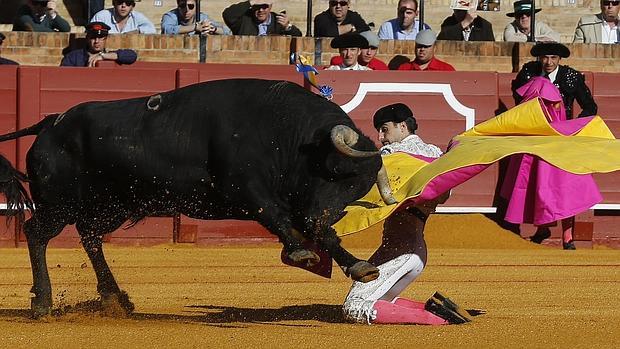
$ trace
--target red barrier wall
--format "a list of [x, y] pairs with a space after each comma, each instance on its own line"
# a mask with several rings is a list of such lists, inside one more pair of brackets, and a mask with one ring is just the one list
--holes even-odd
[[[303, 85], [303, 77], [290, 66], [219, 64], [161, 63], [140, 62], [132, 66], [119, 67], [106, 61], [99, 68], [21, 67], [1, 67], [0, 72], [0, 130], [2, 134], [26, 127], [37, 122], [46, 114], [63, 112], [72, 106], [85, 101], [121, 99], [148, 95], [203, 81], [239, 77], [287, 80]], [[469, 115], [470, 125], [485, 120], [514, 105], [509, 85], [515, 74], [471, 72], [348, 72], [320, 71], [319, 82], [333, 86], [335, 92], [333, 101], [345, 108], [359, 127], [372, 138], [377, 137], [370, 118], [381, 105], [402, 101], [412, 108], [420, 125], [419, 134], [426, 140], [445, 148], [451, 137], [463, 131], [468, 124], [463, 114]], [[223, 241], [256, 241], [275, 238], [256, 222], [240, 221], [201, 221], [182, 217], [152, 217], [132, 228], [118, 231], [105, 238], [112, 243], [138, 245], [176, 241], [206, 244]], [[604, 73], [586, 73], [586, 79], [599, 105], [599, 110], [614, 133], [620, 134], [620, 113], [616, 105], [620, 92], [614, 87], [619, 75]], [[476, 206], [488, 207], [492, 205], [498, 168], [492, 167], [481, 175], [455, 189], [451, 198], [445, 206]], [[27, 137], [15, 142], [0, 142], [0, 151], [21, 169], [25, 169], [25, 155], [35, 137]], [[597, 176], [606, 203], [620, 203], [620, 189], [612, 174]], [[593, 213], [584, 218], [601, 223], [602, 235], [595, 233], [595, 239], [620, 242], [620, 234], [611, 230], [610, 224], [617, 222], [607, 216], [603, 219]], [[62, 246], [78, 244], [75, 228], [69, 227], [52, 244]], [[23, 234], [16, 242], [14, 226], [6, 230], [0, 230], [0, 246], [24, 243]], [[361, 97], [360, 86], [367, 90], [364, 96], [358, 100], [354, 96]]]

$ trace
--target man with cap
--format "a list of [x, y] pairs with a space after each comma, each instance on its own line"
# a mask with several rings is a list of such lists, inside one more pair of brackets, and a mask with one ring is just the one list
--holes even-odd
[[[495, 39], [491, 23], [477, 14], [476, 10], [468, 10], [454, 9], [453, 14], [445, 19], [441, 25], [441, 30], [436, 39], [440, 40], [469, 41], [494, 41]], [[469, 0], [468, 0], [464, 6], [469, 6]]]
[[348, 33], [338, 36], [332, 39], [330, 46], [338, 49], [343, 62], [337, 65], [331, 65], [325, 69], [329, 70], [372, 70], [367, 66], [365, 66], [358, 63], [361, 50], [369, 48], [368, 40], [363, 36], [355, 32]]
[[369, 26], [359, 13], [350, 10], [350, 0], [330, 0], [328, 3], [328, 9], [314, 17], [314, 37], [335, 37], [346, 33], [355, 32], [362, 32], [371, 30]]
[[26, 4], [18, 8], [16, 16], [13, 25], [13, 31], [49, 32], [69, 32], [71, 28], [70, 24], [56, 12], [57, 5], [56, 0], [27, 0]]
[[[529, 41], [531, 29], [531, 20], [532, 4], [531, 0], [522, 0], [514, 2], [514, 12], [505, 14], [509, 17], [514, 17], [514, 20], [505, 27], [504, 32], [504, 41], [511, 42], [525, 42]], [[535, 25], [535, 41], [540, 42], [545, 42], [549, 41], [560, 42], [560, 34], [552, 29], [545, 23], [537, 19]], [[537, 14], [542, 9], [535, 9]]]
[[[415, 40], [419, 30], [418, 7], [418, 0], [399, 0], [397, 8], [397, 17], [384, 22], [381, 26], [378, 33], [378, 37], [383, 40]], [[431, 29], [428, 24], [424, 23], [423, 29]]]
[[[18, 65], [18, 63], [9, 59], [8, 59], [1, 57], [0, 58], [0, 65]], [[0, 33], [0, 54], [1, 52], [1, 47], [6, 37], [5, 36], [3, 33]]]
[[[375, 57], [378, 51], [380, 41], [377, 35], [371, 31], [366, 31], [359, 34], [368, 40], [369, 46], [368, 48], [361, 48], [360, 53], [358, 59], [358, 63], [363, 66], [367, 66], [369, 68], [373, 70], [388, 70], [387, 66], [384, 62], [380, 60]], [[330, 64], [332, 66], [339, 65], [343, 63], [343, 57], [339, 56], [331, 57]]]
[[134, 10], [136, 4], [136, 0], [112, 0], [113, 7], [111, 8], [102, 10], [96, 13], [91, 20], [91, 22], [103, 22], [110, 28], [108, 33], [115, 34], [137, 33], [146, 34], [156, 34], [156, 30], [152, 22], [142, 13]]
[[536, 61], [529, 62], [523, 65], [512, 84], [513, 95], [517, 104], [521, 101], [521, 98], [515, 91], [529, 81], [532, 77], [539, 76], [546, 76], [559, 89], [566, 109], [566, 115], [567, 119], [573, 119], [573, 102], [576, 99], [582, 110], [577, 117], [592, 116], [597, 114], [597, 105], [595, 102], [582, 74], [578, 71], [568, 66], [559, 64], [562, 58], [568, 58], [570, 55], [570, 50], [563, 44], [552, 42], [546, 43], [539, 43], [532, 47], [530, 52], [533, 57], [537, 57]]
[[[348, 320], [359, 323], [376, 324], [415, 324], [438, 325], [467, 322], [469, 318], [457, 309], [442, 309], [441, 315], [430, 306], [442, 307], [441, 300], [436, 301], [443, 296], [438, 293], [426, 302], [420, 302], [400, 297], [399, 294], [420, 275], [425, 267], [427, 259], [427, 249], [424, 237], [424, 227], [429, 214], [433, 213], [437, 205], [447, 200], [449, 192], [437, 199], [410, 206], [394, 213], [384, 222], [382, 244], [368, 260], [380, 269], [380, 277], [367, 283], [354, 282], [343, 304], [343, 312]], [[404, 152], [427, 159], [439, 157], [442, 153], [438, 147], [423, 142], [415, 133], [417, 124], [412, 112], [407, 106], [401, 103], [397, 103], [380, 108], [373, 117], [373, 123], [379, 134], [379, 140], [383, 145], [380, 153], [386, 157], [395, 152]]]
[[620, 0], [600, 0], [601, 13], [594, 15], [587, 15], [580, 18], [575, 31], [573, 42], [582, 43], [594, 43], [615, 44], [620, 43], [620, 25], [619, 20], [620, 4]]
[[436, 39], [435, 34], [431, 29], [420, 31], [415, 40], [415, 58], [413, 61], [405, 63], [399, 66], [398, 70], [436, 71], [455, 71], [453, 66], [445, 62], [438, 59], [434, 56], [434, 51]]
[[112, 60], [119, 64], [131, 64], [135, 62], [137, 58], [137, 53], [130, 49], [121, 49], [114, 51], [110, 51], [106, 50], [106, 43], [110, 27], [106, 24], [102, 22], [91, 22], [86, 27], [86, 35], [87, 47], [82, 49], [78, 49], [70, 52], [64, 56], [61, 62], [60, 66], [87, 67], [94, 67], [98, 61], [105, 60]]
[[225, 9], [222, 14], [225, 23], [232, 31], [233, 35], [265, 36], [263, 35], [279, 35], [302, 36], [301, 31], [291, 23], [285, 11], [281, 11], [278, 13], [272, 12], [273, 1], [255, 0], [251, 0], [234, 4]]

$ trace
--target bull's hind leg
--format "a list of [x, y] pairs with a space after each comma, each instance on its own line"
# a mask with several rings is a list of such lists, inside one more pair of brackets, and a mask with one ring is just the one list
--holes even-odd
[[50, 212], [40, 208], [35, 211], [33, 216], [24, 223], [24, 232], [27, 239], [33, 277], [33, 285], [31, 291], [34, 295], [31, 299], [31, 308], [33, 317], [36, 318], [50, 314], [52, 305], [52, 290], [46, 260], [46, 251], [49, 241], [60, 233], [67, 223], [59, 219], [61, 215], [57, 214], [50, 214]]
[[121, 290], [114, 277], [105, 258], [103, 250], [103, 242], [102, 238], [104, 234], [114, 231], [121, 226], [125, 219], [120, 217], [116, 217], [113, 219], [96, 219], [97, 225], [93, 219], [81, 220], [77, 223], [77, 228], [80, 235], [82, 244], [91, 262], [97, 278], [97, 291], [101, 295], [104, 312], [109, 312], [113, 315], [119, 315], [117, 310], [120, 305], [124, 314], [128, 314], [134, 311], [134, 306], [129, 299], [126, 293]]
[[311, 266], [318, 264], [320, 261], [320, 257], [315, 252], [308, 250], [303, 247], [303, 237], [297, 236], [300, 234], [293, 230], [290, 220], [287, 216], [277, 216], [264, 214], [259, 217], [259, 222], [267, 229], [278, 237], [284, 248], [289, 259], [297, 264]]

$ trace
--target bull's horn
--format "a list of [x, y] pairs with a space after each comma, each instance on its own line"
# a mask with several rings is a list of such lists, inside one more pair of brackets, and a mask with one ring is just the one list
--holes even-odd
[[398, 202], [394, 197], [389, 182], [387, 172], [383, 164], [378, 173], [377, 178], [377, 186], [380, 194], [382, 198], [386, 205], [394, 204]]
[[351, 148], [357, 141], [359, 137], [359, 134], [349, 127], [345, 125], [337, 125], [332, 128], [331, 132], [331, 136], [332, 142], [337, 150], [343, 154], [353, 157], [371, 157], [380, 154], [376, 151], [361, 151]]

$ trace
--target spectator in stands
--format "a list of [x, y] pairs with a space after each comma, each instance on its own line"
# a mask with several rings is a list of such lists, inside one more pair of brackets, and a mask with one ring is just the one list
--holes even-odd
[[620, 7], [620, 0], [601, 0], [601, 13], [594, 15], [587, 15], [580, 18], [576, 28], [573, 42], [584, 43], [598, 43], [613, 44], [620, 43], [619, 15]]
[[314, 37], [335, 37], [350, 32], [360, 32], [369, 31], [370, 28], [361, 15], [354, 11], [350, 11], [350, 0], [329, 0], [329, 8], [325, 11], [314, 17]]
[[[359, 33], [369, 42], [369, 48], [360, 48], [360, 54], [358, 58], [358, 63], [363, 66], [367, 66], [369, 68], [373, 70], [388, 70], [387, 66], [384, 62], [380, 60], [375, 57], [378, 51], [380, 41], [377, 35], [371, 31], [368, 31]], [[339, 55], [331, 58], [330, 65], [334, 66], [339, 65], [343, 63], [343, 57]]]
[[438, 59], [434, 55], [434, 51], [436, 39], [435, 33], [431, 29], [421, 31], [416, 38], [415, 43], [415, 59], [412, 61], [401, 65], [398, 69], [399, 70], [437, 71], [455, 71], [454, 67], [447, 63]]
[[361, 49], [365, 49], [369, 48], [369, 43], [366, 38], [358, 33], [352, 32], [335, 37], [331, 42], [330, 46], [333, 48], [338, 48], [340, 55], [342, 58], [342, 63], [335, 65], [331, 65], [325, 69], [329, 70], [372, 70], [367, 66], [363, 66], [358, 63]]
[[566, 58], [570, 56], [570, 51], [566, 46], [559, 43], [538, 43], [530, 51], [532, 56], [537, 57], [536, 61], [529, 62], [523, 65], [512, 84], [513, 95], [517, 104], [521, 101], [521, 98], [515, 91], [529, 81], [532, 77], [539, 76], [545, 76], [559, 89], [565, 106], [567, 119], [573, 119], [573, 102], [576, 99], [582, 110], [578, 117], [582, 117], [596, 115], [597, 111], [597, 105], [594, 100], [582, 74], [578, 71], [568, 66], [559, 65], [561, 58]]
[[27, 0], [27, 3], [18, 9], [13, 25], [13, 31], [51, 32], [69, 32], [71, 28], [69, 23], [56, 12], [57, 5], [56, 0]]
[[149, 34], [155, 34], [156, 32], [154, 25], [144, 14], [134, 10], [136, 3], [134, 0], [113, 0], [113, 7], [111, 8], [102, 10], [95, 14], [91, 20], [91, 22], [103, 22], [111, 28], [109, 33], [114, 34], [136, 33]]
[[251, 0], [234, 4], [225, 9], [222, 15], [225, 23], [232, 31], [233, 35], [249, 35], [253, 36], [276, 35], [302, 36], [301, 31], [289, 21], [286, 11], [282, 11], [278, 13], [271, 12], [272, 6], [272, 1]]
[[[530, 40], [531, 24], [531, 16], [532, 4], [531, 0], [523, 0], [514, 2], [514, 12], [507, 13], [507, 17], [514, 17], [515, 19], [504, 28], [504, 41], [511, 42], [526, 42]], [[552, 29], [544, 22], [536, 20], [535, 27], [535, 41], [539, 42], [547, 42], [551, 41], [556, 42], [560, 42], [560, 34]], [[535, 12], [541, 11], [541, 9], [536, 9]]]
[[213, 20], [205, 13], [200, 12], [200, 20], [196, 21], [196, 0], [177, 0], [177, 8], [165, 13], [162, 17], [161, 24], [161, 30], [162, 34], [182, 34], [193, 35], [199, 33], [206, 35], [231, 34], [230, 30], [218, 22]]
[[[0, 58], [0, 65], [18, 65], [18, 63], [9, 59], [8, 59], [1, 57]], [[3, 33], [0, 33], [0, 54], [1, 52], [1, 47], [6, 37], [5, 36]]]
[[492, 26], [492, 24], [477, 14], [476, 10], [460, 10], [454, 9], [452, 15], [446, 18], [441, 25], [441, 30], [437, 38], [439, 40], [470, 41], [494, 41], [494, 36]]
[[114, 51], [110, 51], [106, 50], [106, 43], [110, 27], [106, 24], [102, 22], [91, 22], [86, 27], [86, 33], [87, 47], [85, 48], [72, 51], [63, 58], [60, 65], [63, 66], [86, 67], [94, 67], [98, 61], [107, 60], [111, 60], [121, 64], [131, 64], [135, 62], [137, 58], [137, 53], [130, 49], [121, 49]]
[[[398, 2], [397, 13], [397, 18], [392, 19], [385, 22], [380, 27], [378, 35], [381, 40], [415, 40], [419, 30], [418, 7], [418, 0], [401, 0]], [[430, 26], [424, 23], [424, 29], [431, 29]]]

